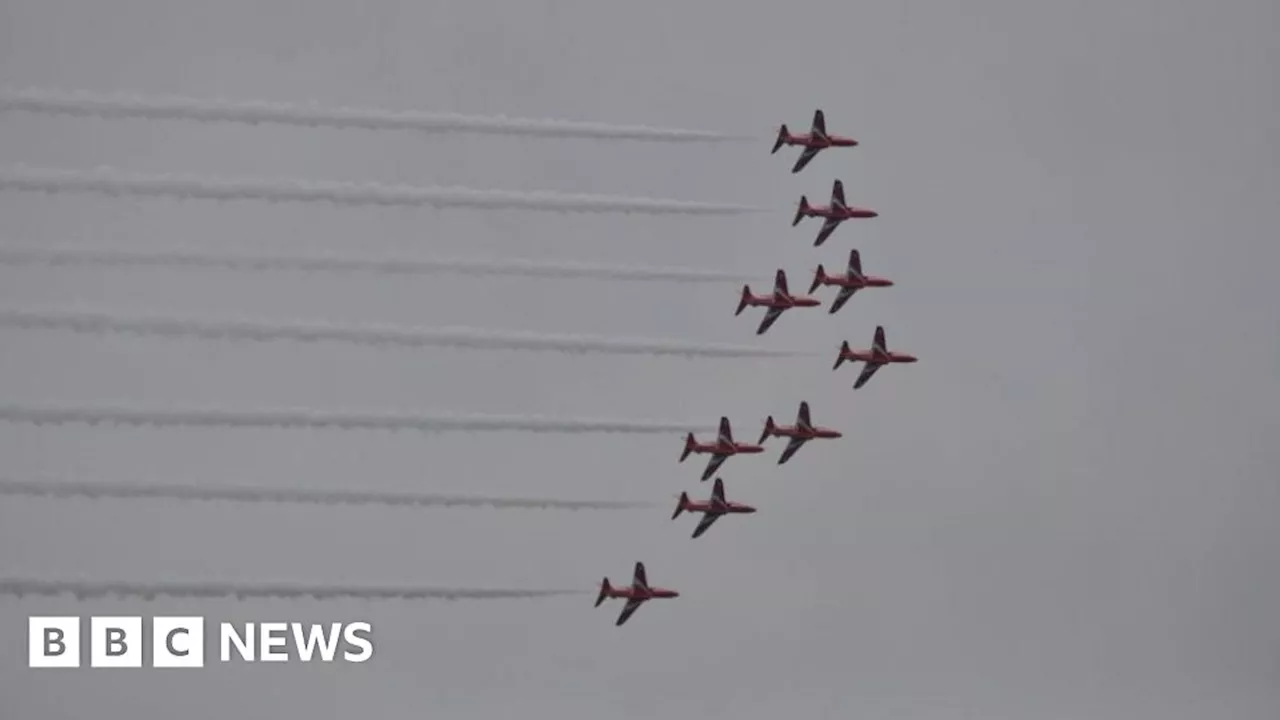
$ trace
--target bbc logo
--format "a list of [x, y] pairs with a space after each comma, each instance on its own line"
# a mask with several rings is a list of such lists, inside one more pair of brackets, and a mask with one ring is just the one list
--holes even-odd
[[[346, 623], [250, 622], [239, 625], [226, 622], [218, 623], [211, 644], [218, 647], [217, 657], [220, 662], [311, 662], [315, 659], [329, 664], [340, 657], [344, 662], [363, 663], [371, 658], [374, 650], [372, 625], [367, 621]], [[77, 668], [82, 663], [82, 645], [88, 645], [90, 668], [142, 668], [147, 645], [142, 616], [93, 616], [89, 617], [87, 642], [82, 643], [83, 618], [76, 616], [38, 616], [29, 618], [28, 666], [34, 668]], [[196, 616], [179, 617], [152, 617], [150, 624], [150, 666], [157, 668], [202, 668], [205, 662], [205, 618]]]
[[[143, 618], [94, 616], [89, 619], [89, 634], [90, 666], [97, 668], [139, 668], [143, 666]], [[204, 666], [204, 617], [153, 617], [151, 629], [152, 668], [197, 668]], [[29, 668], [73, 668], [81, 665], [81, 618], [77, 616], [58, 617], [29, 617]]]

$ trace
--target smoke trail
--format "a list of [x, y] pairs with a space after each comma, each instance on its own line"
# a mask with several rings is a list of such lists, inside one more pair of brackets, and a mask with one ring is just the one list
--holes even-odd
[[391, 259], [377, 260], [330, 256], [237, 256], [191, 252], [160, 252], [137, 250], [116, 250], [96, 251], [71, 248], [40, 248], [12, 246], [0, 248], [0, 265], [32, 265], [123, 267], [173, 267], [241, 271], [281, 271], [384, 274], [391, 275], [424, 275], [448, 273], [483, 276], [519, 276], [564, 279], [589, 278], [623, 281], [648, 281], [743, 284], [757, 279], [738, 273], [668, 267], [635, 267], [511, 260], [450, 259], [422, 260]]
[[219, 410], [197, 409], [164, 411], [116, 408], [59, 408], [0, 405], [0, 421], [40, 425], [87, 424], [114, 424], [140, 426], [372, 430], [412, 430], [422, 432], [513, 432], [581, 434], [596, 433], [662, 434], [709, 431], [714, 427], [692, 424], [624, 421], [600, 419], [557, 419], [537, 417], [474, 416], [454, 417], [384, 413], [324, 412], [309, 410], [268, 410], [235, 412]]
[[523, 599], [584, 594], [581, 590], [557, 589], [505, 589], [402, 587], [356, 587], [218, 583], [195, 583], [189, 584], [68, 581], [50, 581], [0, 577], [0, 594], [22, 596], [55, 596], [69, 594], [80, 600], [113, 596], [152, 599], [159, 597], [192, 598], [280, 598], [284, 599], [307, 598], [326, 600], [346, 598], [376, 600], [411, 600], [440, 599], [450, 601], [465, 599]]
[[0, 495], [69, 499], [82, 497], [93, 499], [153, 499], [195, 501], [218, 501], [248, 503], [268, 502], [277, 503], [331, 505], [375, 505], [405, 507], [452, 507], [518, 509], [610, 510], [654, 507], [653, 503], [617, 501], [571, 501], [567, 500], [373, 492], [357, 492], [334, 490], [283, 490], [241, 487], [208, 488], [117, 483], [23, 482], [0, 478]]
[[749, 139], [744, 137], [706, 131], [545, 119], [516, 118], [501, 116], [471, 116], [460, 114], [348, 107], [329, 107], [256, 101], [205, 100], [180, 97], [149, 97], [29, 89], [0, 92], [0, 111], [17, 111], [50, 115], [86, 117], [186, 120], [251, 124], [270, 123], [301, 127], [324, 127], [340, 129], [399, 130], [426, 132], [459, 132], [533, 137], [607, 139], [658, 142], [719, 142]]
[[131, 195], [219, 200], [256, 200], [276, 202], [321, 202], [358, 206], [420, 206], [579, 212], [711, 215], [730, 215], [758, 211], [746, 206], [660, 199], [474, 189], [453, 187], [392, 186], [369, 183], [314, 181], [288, 179], [215, 178], [180, 174], [137, 174], [102, 168], [91, 171], [25, 167], [21, 164], [0, 168], [0, 188], [32, 192], [105, 194], [110, 196]]
[[325, 324], [274, 324], [245, 321], [213, 321], [156, 317], [120, 317], [107, 314], [9, 310], [0, 309], [0, 325], [28, 329], [63, 330], [80, 333], [113, 333], [251, 341], [338, 342], [364, 345], [415, 347], [438, 346], [480, 350], [500, 349], [570, 353], [669, 355], [691, 358], [704, 357], [736, 358], [757, 357], [792, 357], [812, 354], [808, 352], [769, 349], [744, 346], [684, 344], [672, 341], [616, 339], [582, 336], [505, 332], [501, 333], [465, 328], [428, 329], [368, 326], [344, 326]]

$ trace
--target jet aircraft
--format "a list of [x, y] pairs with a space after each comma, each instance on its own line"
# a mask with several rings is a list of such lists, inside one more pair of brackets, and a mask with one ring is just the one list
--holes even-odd
[[755, 454], [763, 452], [763, 446], [735, 442], [732, 436], [731, 426], [727, 417], [721, 417], [717, 439], [712, 443], [698, 443], [693, 433], [687, 434], [685, 445], [679, 461], [683, 462], [692, 454], [711, 454], [711, 457], [701, 477], [702, 482], [708, 480], [728, 457], [738, 454]]
[[833, 276], [827, 274], [822, 263], [816, 268], [814, 279], [809, 290], [811, 295], [821, 286], [839, 286], [840, 290], [830, 307], [829, 314], [835, 314], [859, 289], [875, 287], [890, 287], [894, 285], [892, 281], [885, 278], [863, 274], [859, 250], [851, 249], [846, 271], [843, 275]]
[[884, 326], [876, 326], [872, 348], [868, 350], [852, 350], [847, 340], [842, 342], [839, 354], [832, 370], [838, 369], [844, 361], [861, 361], [866, 364], [853, 386], [855, 390], [864, 386], [875, 373], [884, 365], [894, 363], [917, 363], [917, 358], [910, 354], [888, 351], [886, 342]]
[[669, 589], [653, 587], [649, 585], [644, 564], [637, 561], [634, 570], [632, 586], [616, 588], [611, 585], [607, 576], [603, 579], [597, 599], [594, 607], [598, 607], [608, 598], [625, 598], [626, 602], [614, 625], [620, 626], [628, 620], [643, 603], [653, 599], [679, 598], [679, 593]]
[[802, 195], [792, 224], [793, 228], [805, 217], [823, 217], [824, 222], [814, 242], [814, 246], [821, 246], [840, 224], [849, 219], [858, 218], [874, 218], [879, 216], [878, 212], [870, 209], [851, 206], [846, 203], [842, 181], [837, 179], [833, 183], [830, 204], [826, 206], [812, 206], [808, 203], [807, 196]]
[[806, 134], [792, 135], [785, 124], [781, 125], [771, 154], [775, 154], [782, 146], [800, 146], [804, 148], [792, 169], [792, 174], [800, 172], [821, 150], [833, 147], [855, 147], [859, 142], [851, 138], [828, 134], [825, 125], [825, 118], [823, 110], [817, 109], [814, 114], [810, 132]]
[[768, 308], [757, 330], [757, 335], [764, 334], [785, 311], [794, 307], [811, 307], [820, 306], [821, 302], [815, 298], [806, 296], [794, 296], [789, 293], [786, 273], [780, 269], [776, 272], [774, 288], [772, 294], [757, 296], [752, 293], [748, 284], [743, 286], [741, 299], [734, 316], [740, 315], [748, 307], [764, 306]]
[[832, 429], [816, 426], [811, 423], [809, 404], [805, 401], [801, 401], [799, 408], [796, 423], [791, 426], [779, 425], [775, 423], [772, 415], [768, 416], [759, 443], [763, 444], [769, 437], [788, 437], [789, 441], [778, 461], [779, 465], [784, 464], [808, 441], [819, 438], [828, 439], [842, 438], [842, 433]]
[[723, 483], [720, 478], [716, 478], [710, 499], [705, 502], [691, 501], [686, 492], [682, 492], [672, 518], [676, 519], [685, 511], [703, 513], [703, 517], [697, 525], [691, 537], [698, 538], [717, 520], [722, 516], [728, 514], [750, 514], [756, 512], [756, 508], [743, 504], [727, 501], [725, 496]]

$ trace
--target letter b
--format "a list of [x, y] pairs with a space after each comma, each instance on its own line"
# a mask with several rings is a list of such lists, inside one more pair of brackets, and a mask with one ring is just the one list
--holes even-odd
[[142, 617], [103, 617], [93, 616], [91, 620], [90, 651], [91, 667], [124, 667], [137, 668], [142, 666], [143, 655], [141, 642], [142, 636]]
[[29, 667], [78, 667], [80, 663], [80, 617], [29, 617]]

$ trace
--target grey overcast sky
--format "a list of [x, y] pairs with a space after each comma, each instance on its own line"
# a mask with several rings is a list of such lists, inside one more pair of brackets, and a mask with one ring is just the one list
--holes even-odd
[[[625, 581], [636, 559], [681, 599], [650, 604], [619, 630], [616, 603], [593, 611], [590, 595], [536, 600], [427, 602], [0, 599], [0, 693], [6, 718], [334, 717], [405, 718], [877, 718], [1019, 720], [1271, 720], [1280, 715], [1280, 451], [1280, 244], [1275, 213], [1280, 192], [1280, 6], [1270, 0], [1049, 2], [409, 1], [6, 0], [0, 4], [0, 86], [566, 118], [759, 134], [755, 144], [701, 146], [0, 115], [0, 164], [230, 177], [311, 179], [599, 193], [769, 205], [769, 213], [736, 217], [606, 215], [167, 200], [0, 192], [0, 243], [238, 253], [509, 257], [725, 269], [767, 280], [781, 266], [803, 290], [817, 262], [840, 267], [852, 246], [896, 287], [858, 295], [839, 315], [797, 309], [757, 340], [758, 310], [733, 318], [738, 287], [435, 276], [431, 278], [104, 268], [0, 267], [0, 307], [231, 319], [454, 326], [798, 347], [823, 354], [801, 359], [688, 359], [206, 341], [0, 329], [0, 396], [5, 404], [249, 410], [271, 407], [611, 417], [712, 423], [723, 413], [752, 441], [767, 413], [790, 422], [801, 399], [844, 440], [812, 444], [779, 469], [774, 455], [729, 460], [722, 472], [730, 497], [761, 508], [691, 541], [692, 519], [668, 519], [679, 491], [705, 496], [698, 463], [677, 464], [680, 435], [562, 435], [0, 426], [3, 475], [29, 479], [409, 491], [654, 501], [642, 511], [430, 510], [3, 498], [0, 502], [0, 575], [98, 580], [288, 582], [592, 589], [603, 575]], [[371, 620], [378, 654], [366, 665], [236, 665], [191, 672], [29, 671], [23, 657], [28, 614], [201, 614], [223, 620]], [[833, 178], [882, 217], [844, 225], [823, 248], [811, 247], [817, 221], [788, 227], [799, 194], [825, 201]], [[817, 105], [862, 147], [825, 153], [793, 177], [795, 149], [767, 154], [777, 123], [804, 129]], [[867, 344], [876, 323], [919, 364], [885, 369], [864, 390], [851, 391], [856, 369], [830, 370], [840, 340]]]

